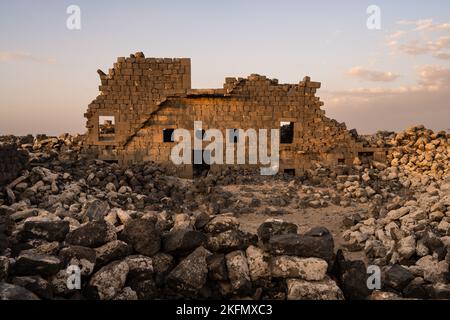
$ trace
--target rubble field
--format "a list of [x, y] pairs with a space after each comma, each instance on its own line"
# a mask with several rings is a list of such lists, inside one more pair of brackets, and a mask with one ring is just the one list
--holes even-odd
[[[0, 299], [92, 299], [115, 300], [158, 299], [372, 299], [450, 299], [450, 152], [449, 135], [444, 132], [435, 133], [421, 126], [416, 126], [399, 133], [381, 132], [371, 136], [360, 136], [366, 143], [389, 148], [388, 161], [384, 163], [356, 158], [352, 165], [325, 166], [318, 163], [301, 176], [280, 175], [267, 177], [245, 169], [229, 169], [192, 180], [167, 175], [162, 167], [150, 162], [126, 167], [90, 158], [83, 151], [83, 135], [0, 137]], [[381, 288], [367, 286], [368, 266], [378, 266], [381, 271]]]

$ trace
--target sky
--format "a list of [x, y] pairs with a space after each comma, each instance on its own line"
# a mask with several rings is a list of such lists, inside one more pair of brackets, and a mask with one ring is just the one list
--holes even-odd
[[[349, 129], [356, 128], [359, 133], [373, 133], [379, 130], [402, 130], [411, 125], [422, 124], [434, 130], [450, 130], [450, 1], [407, 1], [355, 0], [331, 1], [248, 0], [208, 1], [70, 0], [20, 0], [10, 1], [0, 0], [0, 134], [53, 134], [85, 132], [85, 119], [83, 115], [88, 105], [98, 94], [99, 79], [96, 69], [107, 72], [118, 57], [141, 51], [148, 57], [191, 57], [193, 88], [222, 88], [225, 77], [245, 77], [255, 72], [278, 80], [282, 83], [297, 83], [306, 75], [323, 84], [317, 93], [323, 102], [327, 116], [346, 123]], [[81, 30], [69, 30], [65, 24], [70, 15], [66, 11], [70, 5], [77, 5], [81, 11]], [[380, 10], [380, 29], [369, 29], [366, 22], [373, 17], [366, 9], [375, 4]]]

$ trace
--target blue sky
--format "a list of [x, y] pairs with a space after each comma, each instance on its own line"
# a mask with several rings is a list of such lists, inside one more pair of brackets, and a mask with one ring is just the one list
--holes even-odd
[[[450, 35], [450, 1], [320, 1], [197, 1], [75, 1], [50, 0], [46, 1], [2, 1], [0, 6], [0, 134], [83, 132], [85, 124], [83, 114], [89, 103], [98, 93], [99, 78], [96, 72], [98, 68], [107, 71], [118, 57], [141, 51], [147, 56], [164, 57], [190, 57], [192, 61], [192, 87], [197, 88], [221, 87], [226, 76], [246, 76], [252, 73], [264, 74], [281, 82], [296, 83], [306, 75], [323, 84], [318, 94], [325, 103], [327, 114], [362, 132], [373, 132], [377, 129], [399, 130], [411, 124], [422, 123], [436, 130], [450, 128], [449, 88], [450, 84], [450, 44], [447, 39]], [[81, 30], [71, 31], [66, 28], [66, 7], [76, 3], [81, 9]], [[371, 3], [381, 8], [381, 30], [369, 30], [366, 26], [367, 15], [366, 9]]]

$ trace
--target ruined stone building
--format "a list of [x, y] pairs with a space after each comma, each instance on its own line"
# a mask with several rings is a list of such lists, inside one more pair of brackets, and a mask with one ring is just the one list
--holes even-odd
[[[101, 80], [100, 95], [90, 104], [86, 113], [88, 134], [87, 141], [88, 150], [100, 159], [126, 164], [147, 161], [152, 161], [162, 164], [175, 174], [190, 178], [196, 171], [196, 165], [183, 165], [175, 166], [170, 159], [171, 150], [175, 143], [171, 138], [171, 134], [175, 128], [194, 130], [194, 121], [202, 121], [204, 131], [210, 128], [221, 129], [225, 138], [227, 130], [244, 129], [252, 128], [256, 130], [281, 128], [280, 155], [280, 166], [279, 171], [297, 174], [317, 161], [330, 165], [351, 164], [356, 156], [364, 155], [376, 158], [384, 157], [384, 150], [364, 148], [346, 128], [345, 124], [327, 118], [321, 107], [323, 103], [315, 94], [321, 83], [311, 81], [308, 76], [297, 84], [281, 84], [276, 80], [253, 74], [246, 78], [226, 78], [222, 89], [191, 89], [191, 59], [145, 58], [141, 52], [126, 58], [120, 57], [108, 74], [98, 71]], [[212, 165], [208, 168], [215, 171], [220, 165]], [[234, 144], [239, 137], [233, 137]]]

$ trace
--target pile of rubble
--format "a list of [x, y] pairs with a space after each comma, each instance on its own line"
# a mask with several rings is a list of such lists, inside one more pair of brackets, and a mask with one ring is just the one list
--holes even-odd
[[[372, 197], [368, 211], [347, 220], [349, 229], [342, 236], [348, 241], [347, 246], [350, 251], [364, 250], [371, 264], [385, 267], [386, 271], [392, 266], [391, 277], [398, 277], [402, 280], [394, 286], [395, 290], [405, 296], [415, 298], [448, 297], [450, 278], [450, 164], [449, 160], [450, 148], [447, 134], [443, 131], [436, 134], [422, 126], [417, 126], [395, 135], [390, 142], [395, 147], [390, 154], [390, 163], [387, 165], [376, 163], [373, 169], [375, 174], [369, 174], [367, 181], [387, 182], [393, 192], [387, 194], [388, 198], [376, 192]], [[359, 178], [366, 180], [363, 173]]]
[[394, 148], [390, 155], [390, 163], [392, 167], [397, 167], [401, 171], [405, 171], [409, 173], [419, 173], [429, 175], [441, 179], [450, 174], [450, 164], [449, 160], [450, 152], [449, 134], [444, 131], [435, 133], [431, 130], [427, 129], [423, 126], [415, 126], [397, 134], [390, 142]]
[[[0, 209], [4, 231], [11, 242], [9, 248], [2, 248], [0, 260], [0, 299], [49, 299], [56, 298], [79, 299], [142, 299], [179, 298], [214, 299], [231, 298], [271, 299], [344, 299], [344, 294], [332, 277], [334, 261], [334, 243], [332, 237], [325, 228], [315, 228], [304, 234], [297, 234], [297, 225], [277, 220], [267, 221], [260, 226], [256, 235], [240, 231], [238, 218], [228, 214], [191, 217], [185, 214], [174, 215], [174, 220], [162, 213], [128, 211], [119, 209], [90, 211], [78, 219], [68, 217], [62, 218], [43, 209], [36, 209], [33, 214], [16, 211], [5, 206]], [[76, 281], [70, 285], [70, 270], [79, 270], [81, 285], [77, 290]], [[341, 259], [338, 275], [341, 282], [345, 273], [349, 272], [345, 260]], [[366, 297], [371, 293], [367, 290], [362, 291]]]
[[[20, 153], [28, 153], [28, 163], [17, 177], [0, 186], [0, 298], [138, 299], [179, 298], [214, 299], [231, 298], [269, 299], [353, 299], [450, 298], [450, 187], [448, 135], [442, 132], [436, 134], [422, 127], [415, 127], [398, 134], [384, 132], [364, 139], [381, 147], [392, 146], [388, 163], [372, 162], [367, 165], [355, 159], [354, 166], [326, 167], [320, 164], [300, 177], [283, 176], [263, 177], [249, 169], [230, 169], [190, 181], [166, 175], [164, 169], [153, 163], [134, 165], [124, 168], [114, 164], [88, 158], [83, 152], [83, 136], [37, 137], [1, 137], [2, 145], [19, 145]], [[243, 214], [253, 212], [282, 217], [288, 210], [323, 209], [329, 206], [350, 207], [343, 223], [343, 250], [335, 251], [333, 238], [327, 229], [318, 227], [299, 235], [297, 225], [279, 220], [270, 220], [263, 223], [256, 234], [241, 231], [239, 221]], [[262, 200], [250, 195], [248, 204], [226, 189], [228, 185], [247, 186], [269, 185], [273, 178], [281, 187]], [[380, 266], [382, 271], [382, 291], [370, 291], [367, 286], [367, 265]], [[71, 269], [81, 267], [81, 290], [67, 285]], [[365, 261], [349, 261], [344, 258], [345, 251], [365, 253]], [[243, 187], [241, 192], [252, 194]]]

